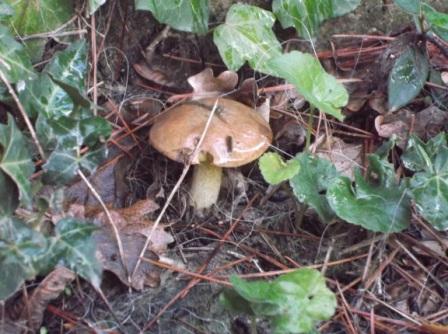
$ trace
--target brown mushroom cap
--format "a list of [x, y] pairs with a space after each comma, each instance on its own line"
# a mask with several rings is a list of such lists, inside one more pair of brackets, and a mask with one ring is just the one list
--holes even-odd
[[[258, 158], [269, 146], [272, 140], [272, 132], [267, 122], [256, 111], [245, 105], [235, 101], [219, 97], [218, 107], [208, 129], [200, 150], [192, 160], [192, 164], [198, 164], [206, 160], [217, 167], [237, 167], [248, 163]], [[217, 98], [209, 98], [200, 100], [187, 102], [167, 111], [160, 116], [150, 130], [150, 142], [156, 149], [171, 159], [176, 161], [185, 163], [197, 144], [203, 132], [210, 114]]]

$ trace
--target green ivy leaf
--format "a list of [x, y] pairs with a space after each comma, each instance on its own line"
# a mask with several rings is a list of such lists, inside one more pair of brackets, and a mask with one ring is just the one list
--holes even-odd
[[335, 213], [331, 208], [326, 198], [326, 193], [327, 189], [332, 182], [340, 176], [334, 165], [327, 160], [316, 157], [308, 153], [300, 153], [295, 158], [301, 167], [300, 171], [295, 176], [290, 179], [290, 184], [296, 197], [299, 201], [312, 207], [317, 213], [323, 222], [328, 223], [332, 221], [335, 217]]
[[151, 11], [155, 18], [160, 22], [168, 25], [175, 29], [183, 31], [192, 32], [202, 34], [206, 34], [208, 30], [208, 19], [209, 15], [208, 10], [208, 0], [135, 0], [135, 5], [137, 10], [147, 10]]
[[273, 32], [272, 27], [275, 21], [274, 15], [270, 12], [257, 7], [244, 4], [234, 4], [230, 8], [226, 16], [225, 23], [219, 26], [215, 29], [213, 38], [215, 43], [224, 62], [229, 69], [236, 71], [242, 67], [247, 60], [250, 66], [254, 69], [261, 72], [271, 74], [270, 69], [266, 67], [266, 62], [273, 57], [281, 55], [281, 46]]
[[5, 3], [0, 3], [0, 21], [2, 21], [6, 20], [10, 18], [14, 15], [14, 9], [9, 4]]
[[416, 46], [409, 46], [399, 57], [395, 62], [393, 67], [389, 75], [388, 84], [388, 105], [390, 111], [395, 111], [409, 103], [419, 94], [425, 83], [429, 72], [429, 62], [425, 53]]
[[66, 150], [64, 149], [56, 150], [51, 154], [43, 167], [45, 172], [43, 176], [43, 182], [50, 184], [66, 184], [73, 180], [77, 174], [78, 170], [81, 170], [91, 174], [95, 171], [99, 164], [106, 158], [107, 152], [105, 146], [98, 149], [90, 151], [81, 156], [78, 150]]
[[0, 264], [2, 269], [0, 272], [0, 300], [4, 300], [18, 290], [25, 280], [30, 279], [45, 270], [50, 261], [49, 257], [45, 257], [48, 246], [48, 240], [40, 233], [33, 230], [22, 222], [14, 218], [6, 217], [0, 217]]
[[274, 0], [272, 3], [272, 8], [274, 13], [279, 20], [283, 28], [295, 27], [298, 34], [306, 38], [310, 38], [315, 35], [321, 23], [327, 19], [343, 15], [355, 9], [360, 4], [360, 0], [283, 0]]
[[88, 0], [88, 4], [89, 12], [90, 15], [94, 14], [98, 9], [100, 7], [104, 4], [105, 4], [107, 0]]
[[82, 221], [72, 218], [65, 218], [56, 223], [56, 236], [52, 241], [56, 248], [60, 253], [61, 263], [89, 281], [94, 287], [100, 287], [102, 270], [101, 266], [95, 255], [96, 248], [94, 240], [92, 237], [93, 232], [98, 229], [95, 225], [86, 223]]
[[418, 212], [431, 224], [439, 230], [448, 230], [448, 152], [447, 139], [445, 133], [442, 133], [430, 140], [425, 144], [417, 136], [411, 136], [405, 152], [402, 156], [402, 160], [405, 166], [415, 172], [410, 182], [410, 187]]
[[[4, 22], [9, 26], [11, 32], [20, 36], [28, 36], [33, 34], [50, 32], [61, 26], [69, 20], [74, 15], [73, 0], [5, 0], [14, 8], [14, 14]], [[32, 61], [39, 61], [43, 55], [46, 39], [41, 38], [24, 41], [24, 45]]]
[[47, 74], [43, 73], [37, 79], [30, 81], [26, 84], [26, 89], [20, 91], [19, 97], [26, 111], [30, 117], [35, 118], [41, 114], [48, 118], [57, 119], [63, 116], [68, 116], [72, 111], [74, 107], [73, 102], [67, 92], [58, 85], [53, 82], [53, 81]]
[[32, 204], [32, 199], [31, 184], [29, 180], [34, 171], [34, 165], [32, 161], [31, 156], [28, 150], [26, 140], [16, 125], [12, 116], [8, 113], [8, 125], [0, 124], [0, 144], [1, 148], [0, 155], [0, 169], [11, 178], [19, 189], [20, 199], [25, 206], [30, 207]]
[[96, 230], [96, 226], [71, 218], [66, 218], [56, 223], [55, 236], [46, 236], [40, 232], [36, 231], [22, 221], [8, 217], [0, 217], [0, 264], [2, 269], [0, 273], [0, 300], [4, 300], [16, 292], [25, 281], [39, 275], [45, 275], [58, 263], [71, 269], [98, 287], [101, 280], [101, 267], [95, 255], [95, 245], [91, 234]]
[[[87, 48], [86, 41], [83, 39], [73, 43], [64, 50], [59, 52], [54, 55], [50, 63], [45, 67], [44, 72], [49, 74], [56, 83], [61, 84], [61, 83], [74, 89], [82, 96], [84, 96], [86, 90], [85, 79], [87, 75]], [[62, 88], [66, 89], [63, 85]]]
[[293, 159], [288, 161], [289, 162], [284, 162], [280, 155], [276, 153], [269, 152], [264, 154], [259, 160], [259, 167], [262, 174], [267, 183], [275, 185], [291, 178], [298, 173], [300, 169], [300, 165], [298, 161]]
[[0, 71], [3, 72], [7, 80], [11, 83], [15, 83], [21, 80], [26, 80], [34, 78], [36, 74], [32, 66], [28, 55], [22, 44], [18, 43], [10, 33], [6, 27], [0, 25]]
[[415, 15], [419, 15], [421, 10], [421, 0], [394, 0], [394, 3], [403, 10], [411, 14]]
[[10, 177], [0, 170], [0, 189], [2, 189], [0, 192], [0, 216], [9, 216], [13, 214], [19, 204], [19, 197], [18, 188], [14, 182]]
[[341, 108], [348, 103], [348, 93], [342, 84], [338, 83], [336, 79], [325, 71], [318, 60], [309, 54], [302, 53], [298, 51], [293, 51], [274, 58], [268, 62], [268, 66], [273, 73], [293, 84], [298, 91], [308, 102], [321, 111], [333, 116], [339, 120], [343, 120], [344, 116], [341, 113]]
[[367, 172], [367, 179], [363, 178], [359, 169], [355, 171], [355, 184], [353, 187], [351, 180], [346, 177], [341, 177], [335, 180], [329, 187], [327, 193], [327, 198], [330, 205], [339, 217], [350, 223], [361, 226], [369, 230], [387, 233], [395, 232], [399, 232], [406, 228], [409, 224], [411, 216], [411, 205], [407, 188], [405, 183], [396, 181], [393, 165], [385, 160], [380, 159], [378, 155], [373, 154], [369, 156], [369, 168]]
[[226, 306], [238, 305], [240, 311], [246, 308], [241, 308], [241, 304], [250, 307], [250, 312], [261, 317], [266, 317], [271, 320], [275, 333], [308, 333], [313, 330], [318, 321], [327, 320], [334, 314], [336, 306], [336, 298], [333, 292], [327, 288], [324, 277], [317, 271], [313, 269], [302, 268], [293, 272], [285, 274], [270, 282], [264, 281], [246, 281], [235, 276], [231, 276], [230, 280], [236, 293], [231, 294], [233, 300], [226, 299], [229, 293], [222, 295], [221, 298]]
[[427, 4], [424, 4], [423, 9], [424, 14], [427, 21], [430, 25], [433, 32], [446, 41], [448, 41], [448, 14], [439, 12]]
[[13, 31], [21, 36], [26, 36], [38, 33], [48, 32], [52, 31], [62, 25], [72, 17], [74, 13], [72, 0], [5, 0], [13, 9], [15, 14], [11, 18], [9, 21]]

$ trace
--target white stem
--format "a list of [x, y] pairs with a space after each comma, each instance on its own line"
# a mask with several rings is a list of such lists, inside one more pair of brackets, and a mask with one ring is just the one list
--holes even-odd
[[205, 209], [210, 207], [217, 202], [218, 197], [221, 185], [222, 173], [222, 168], [214, 166], [206, 163], [202, 163], [194, 167], [193, 181], [191, 187], [191, 204], [198, 210]]

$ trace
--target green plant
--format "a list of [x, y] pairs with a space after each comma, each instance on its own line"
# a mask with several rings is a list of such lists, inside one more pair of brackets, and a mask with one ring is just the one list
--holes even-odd
[[388, 102], [389, 110], [394, 111], [406, 105], [410, 102], [419, 94], [425, 83], [429, 72], [429, 61], [426, 41], [430, 40], [440, 47], [443, 52], [447, 54], [448, 50], [435, 38], [436, 36], [448, 42], [448, 14], [442, 13], [437, 11], [424, 1], [418, 0], [407, 1], [405, 0], [394, 0], [395, 4], [408, 13], [413, 17], [417, 30], [417, 35], [410, 41], [406, 41], [406, 46], [394, 63], [393, 67], [389, 75], [388, 86]]
[[[46, 228], [43, 213], [49, 210], [58, 211], [56, 198], [63, 186], [80, 174], [92, 173], [106, 155], [105, 141], [111, 132], [110, 123], [95, 114], [93, 104], [86, 98], [87, 46], [84, 40], [72, 41], [68, 47], [54, 55], [40, 72], [33, 69], [30, 53], [30, 45], [17, 42], [11, 31], [25, 35], [48, 31], [58, 26], [74, 14], [71, 1], [40, 1], [41, 8], [26, 6], [26, 1], [6, 1], [0, 8], [0, 86], [3, 90], [2, 100], [10, 106], [11, 111], [21, 111], [20, 117], [14, 117], [8, 112], [7, 124], [0, 124], [0, 223], [0, 263], [4, 269], [0, 274], [0, 300], [4, 300], [16, 291], [24, 281], [49, 272], [55, 265], [60, 264], [73, 270], [97, 287], [101, 280], [101, 267], [95, 256], [95, 246], [91, 237], [95, 227], [83, 221], [69, 217], [62, 218], [55, 225], [53, 230]], [[19, 205], [36, 213], [31, 222], [14, 214]], [[37, 193], [43, 185], [52, 189], [50, 197], [42, 197]], [[37, 158], [44, 162], [40, 167], [36, 167]], [[39, 171], [41, 175], [32, 179], [32, 175]], [[25, 123], [27, 128], [19, 125]]]
[[317, 322], [327, 320], [334, 314], [336, 306], [336, 295], [327, 288], [324, 277], [315, 269], [302, 268], [287, 274], [284, 274], [272, 281], [247, 281], [235, 276], [231, 276], [232, 289], [225, 290], [220, 297], [221, 302], [228, 310], [239, 313], [244, 313], [253, 317], [253, 326], [255, 326], [255, 317], [266, 317], [271, 321], [274, 333], [313, 333]]

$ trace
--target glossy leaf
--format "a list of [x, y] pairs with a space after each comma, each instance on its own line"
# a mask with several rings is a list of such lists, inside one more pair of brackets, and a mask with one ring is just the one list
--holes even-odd
[[424, 4], [423, 9], [425, 15], [426, 21], [430, 24], [431, 30], [441, 38], [448, 42], [448, 14], [436, 11], [436, 10], [427, 4]]
[[330, 223], [335, 217], [334, 212], [329, 205], [326, 196], [327, 189], [334, 180], [340, 176], [333, 164], [331, 164], [328, 160], [319, 158], [307, 153], [300, 153], [295, 158], [299, 163], [301, 167], [300, 171], [295, 176], [290, 179], [290, 183], [295, 195], [299, 201], [312, 207], [317, 213], [323, 222]]
[[360, 4], [361, 0], [274, 0], [272, 3], [272, 8], [274, 13], [282, 25], [283, 28], [295, 27], [299, 35], [306, 38], [310, 38], [315, 35], [321, 23], [327, 19], [343, 15], [355, 9]]
[[[308, 333], [314, 329], [317, 322], [328, 319], [334, 314], [336, 306], [336, 298], [333, 292], [327, 288], [324, 277], [317, 271], [313, 269], [302, 268], [293, 272], [279, 276], [278, 278], [270, 282], [266, 281], [246, 281], [235, 276], [231, 276], [230, 280], [237, 294], [231, 294], [233, 300], [226, 299], [225, 293], [221, 298], [227, 307], [234, 305], [239, 306], [239, 311], [243, 310], [247, 307], [250, 307], [250, 312], [259, 317], [265, 317], [271, 320], [275, 333]], [[238, 303], [238, 296], [239, 295], [240, 303]], [[243, 309], [241, 305], [245, 306]]]
[[88, 4], [89, 12], [90, 15], [94, 14], [98, 9], [100, 7], [104, 4], [105, 4], [107, 0], [88, 0]]
[[11, 83], [16, 83], [21, 80], [26, 80], [34, 78], [36, 74], [31, 64], [28, 54], [22, 45], [16, 41], [5, 26], [0, 25], [0, 71], [3, 72], [7, 80]]
[[45, 270], [51, 259], [45, 256], [48, 248], [48, 240], [40, 233], [33, 230], [22, 222], [14, 218], [4, 217], [0, 217], [0, 264], [2, 269], [0, 272], [0, 300], [4, 300], [18, 290], [25, 280], [35, 277], [38, 274]]
[[51, 78], [47, 74], [43, 73], [36, 79], [31, 81], [26, 84], [26, 89], [20, 91], [19, 97], [26, 111], [32, 118], [36, 118], [38, 114], [42, 114], [48, 118], [57, 119], [63, 116], [68, 116], [72, 111], [74, 107], [73, 102], [65, 90], [62, 89], [59, 85], [55, 84]]
[[90, 282], [96, 287], [100, 287], [102, 270], [101, 266], [95, 255], [96, 249], [92, 234], [97, 228], [95, 225], [86, 223], [73, 218], [66, 218], [59, 221], [56, 225], [56, 236], [52, 242], [60, 253], [61, 263], [66, 267], [71, 269]]
[[136, 9], [141, 10], [149, 10], [159, 22], [166, 24], [178, 30], [203, 34], [207, 33], [208, 29], [208, 0], [135, 0]]
[[393, 67], [389, 75], [388, 86], [388, 104], [390, 111], [395, 111], [411, 102], [420, 92], [424, 85], [428, 76], [429, 70], [429, 63], [426, 54], [421, 50], [415, 46], [409, 46], [398, 58], [395, 62]]
[[31, 184], [29, 180], [34, 171], [34, 165], [31, 158], [31, 154], [29, 153], [26, 140], [16, 125], [12, 116], [8, 113], [8, 125], [0, 124], [0, 144], [1, 148], [0, 153], [0, 170], [9, 176], [19, 189], [19, 197], [23, 204], [29, 207], [32, 203], [32, 199]]
[[79, 170], [92, 174], [98, 166], [106, 157], [107, 150], [104, 148], [100, 148], [95, 150], [90, 151], [83, 155], [81, 155], [75, 150], [66, 150], [62, 149], [54, 151], [49, 157], [46, 163], [43, 167], [45, 172], [43, 176], [44, 182], [51, 184], [66, 184], [73, 180], [73, 179], [77, 174]]
[[6, 174], [0, 170], [0, 216], [8, 216], [12, 215], [19, 204], [19, 197], [18, 188], [12, 179]]
[[448, 148], [446, 134], [442, 133], [430, 140], [425, 145], [418, 137], [413, 136], [409, 139], [406, 151], [402, 156], [402, 160], [405, 166], [415, 172], [410, 182], [410, 187], [418, 212], [431, 224], [436, 228], [440, 230], [448, 230]]
[[56, 223], [55, 236], [47, 236], [33, 229], [23, 222], [13, 218], [2, 217], [0, 221], [0, 264], [2, 269], [0, 273], [0, 300], [3, 300], [18, 290], [25, 280], [31, 279], [38, 275], [45, 275], [58, 263], [71, 269], [98, 287], [101, 279], [101, 268], [95, 254], [95, 247], [92, 236], [95, 226], [72, 218], [66, 218]]
[[273, 73], [293, 84], [298, 91], [308, 102], [321, 111], [333, 116], [340, 120], [344, 118], [340, 109], [348, 103], [348, 94], [344, 86], [337, 82], [336, 78], [326, 72], [316, 58], [309, 54], [302, 53], [298, 51], [292, 51], [292, 52], [276, 57], [269, 61], [268, 66]]
[[38, 33], [49, 32], [54, 30], [68, 21], [74, 15], [73, 0], [4, 0], [14, 9], [14, 14], [8, 22], [12, 27], [11, 31], [15, 32], [21, 36], [26, 36]]
[[4, 3], [0, 3], [0, 21], [3, 21], [10, 18], [14, 15], [14, 9], [9, 4], [2, 2]]
[[213, 38], [215, 43], [224, 62], [229, 69], [236, 71], [242, 67], [247, 60], [250, 66], [254, 69], [261, 72], [271, 74], [270, 70], [266, 66], [266, 62], [273, 57], [281, 55], [281, 46], [273, 32], [272, 27], [275, 21], [274, 15], [270, 12], [257, 7], [244, 4], [234, 4], [230, 8], [226, 16], [225, 23], [219, 26], [215, 29]]
[[87, 46], [86, 41], [83, 39], [73, 43], [64, 50], [59, 52], [54, 55], [50, 63], [45, 67], [44, 72], [49, 74], [56, 83], [62, 83], [75, 89], [80, 95], [84, 96], [86, 91], [85, 80], [87, 76]]
[[394, 0], [394, 3], [398, 6], [403, 10], [411, 14], [418, 15], [419, 15], [421, 8], [421, 0]]
[[402, 231], [408, 226], [411, 218], [411, 206], [410, 199], [407, 188], [404, 182], [397, 182], [395, 175], [393, 165], [386, 161], [379, 158], [379, 156], [372, 154], [369, 158], [369, 166], [366, 179], [362, 177], [360, 170], [355, 170], [355, 184], [353, 187], [351, 180], [346, 177], [341, 177], [334, 181], [329, 187], [327, 193], [327, 198], [330, 205], [338, 217], [350, 223], [361, 226], [368, 230], [387, 233]]
[[270, 152], [264, 154], [259, 160], [259, 167], [262, 174], [264, 178], [268, 183], [273, 185], [278, 184], [293, 177], [293, 176], [297, 174], [300, 169], [300, 165], [298, 160], [292, 159], [286, 162], [285, 163], [279, 154]]

